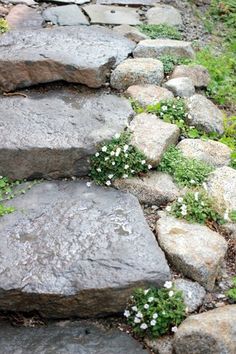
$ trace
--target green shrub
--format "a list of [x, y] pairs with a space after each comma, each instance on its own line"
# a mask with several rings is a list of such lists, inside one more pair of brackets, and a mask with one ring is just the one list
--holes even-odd
[[0, 34], [7, 32], [9, 30], [9, 26], [6, 20], [0, 18]]
[[178, 65], [183, 64], [187, 64], [191, 63], [191, 60], [187, 58], [181, 58], [170, 55], [163, 55], [158, 58], [163, 64], [164, 68], [164, 72], [165, 74], [169, 74], [173, 71], [175, 66]]
[[141, 24], [143, 25], [139, 25], [138, 27], [144, 34], [148, 36], [152, 39], [161, 38], [166, 38], [179, 40], [182, 39], [182, 35], [181, 34], [175, 27], [168, 25], [165, 24], [155, 25]]
[[15, 209], [12, 207], [7, 207], [1, 204], [0, 205], [0, 217], [5, 215], [8, 214], [12, 213]]
[[91, 168], [90, 175], [93, 180], [98, 184], [106, 184], [107, 186], [111, 185], [112, 180], [119, 178], [126, 178], [139, 174], [137, 173], [146, 172], [153, 166], [147, 164], [145, 155], [141, 152], [135, 147], [130, 144], [130, 133], [125, 132], [120, 135], [118, 134], [109, 142], [100, 149], [91, 159]]
[[128, 322], [132, 327], [134, 332], [141, 336], [147, 335], [152, 338], [155, 338], [170, 332], [174, 332], [177, 330], [177, 326], [183, 321], [186, 316], [185, 313], [186, 309], [183, 298], [182, 292], [177, 290], [173, 287], [172, 282], [167, 282], [163, 285], [167, 287], [161, 289], [153, 288], [145, 290], [141, 289], [137, 289], [132, 297], [129, 305], [124, 314]]
[[184, 157], [181, 151], [175, 147], [171, 146], [164, 154], [160, 163], [157, 170], [168, 173], [173, 176], [174, 180], [181, 186], [185, 186], [189, 187], [201, 185], [206, 179], [210, 173], [213, 169], [213, 167], [208, 165], [201, 161]]
[[236, 277], [234, 277], [233, 280], [233, 287], [227, 292], [227, 296], [234, 302], [236, 303]]
[[222, 224], [225, 222], [223, 217], [215, 210], [213, 201], [211, 200], [205, 192], [201, 191], [201, 192], [197, 191], [193, 192], [194, 191], [188, 191], [183, 197], [179, 197], [172, 205], [167, 207], [167, 211], [177, 218], [183, 218], [190, 222], [194, 223], [198, 223], [202, 224], [213, 221], [217, 222], [218, 224]]
[[236, 223], [236, 210], [234, 210], [230, 212], [229, 217], [231, 221]]
[[187, 114], [187, 108], [184, 99], [179, 98], [173, 98], [175, 99], [171, 99], [163, 100], [154, 105], [150, 105], [146, 107], [145, 111], [149, 113], [153, 113], [157, 115], [160, 118], [167, 122], [174, 123], [177, 121], [183, 120], [184, 122], [185, 117]]
[[236, 4], [235, 0], [212, 0], [211, 3], [210, 10], [210, 14], [215, 20], [219, 20], [224, 22], [225, 23], [227, 27], [234, 28], [235, 30], [236, 26]]

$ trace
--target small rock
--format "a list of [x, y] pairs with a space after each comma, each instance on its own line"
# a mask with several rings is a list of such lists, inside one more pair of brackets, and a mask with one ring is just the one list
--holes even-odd
[[146, 58], [138, 58], [136, 59], [128, 59], [123, 62], [117, 66], [111, 75], [111, 86], [116, 89], [121, 90], [126, 90], [129, 86], [137, 84], [159, 84], [163, 80], [164, 76], [164, 71], [162, 62], [156, 59]]
[[83, 8], [83, 9], [90, 18], [91, 22], [91, 23], [96, 24], [123, 24], [136, 25], [140, 24], [139, 17], [139, 16], [136, 9], [134, 9], [126, 7], [112, 6], [94, 5], [88, 5]]
[[14, 6], [10, 11], [6, 18], [7, 21], [11, 29], [25, 30], [26, 29], [37, 29], [42, 27], [43, 19], [39, 13], [36, 10], [29, 7], [28, 6], [19, 4], [19, 5]]
[[153, 167], [157, 166], [161, 159], [164, 153], [170, 145], [175, 145], [178, 140], [180, 132], [178, 127], [176, 125], [164, 122], [156, 117], [156, 115], [143, 113], [138, 115], [131, 121], [130, 125], [130, 129], [132, 133], [131, 143], [135, 146], [146, 155], [148, 161]]
[[73, 3], [79, 5], [86, 4], [84, 3], [88, 3], [92, 0], [47, 0], [47, 2], [58, 3], [70, 4]]
[[114, 31], [121, 34], [127, 38], [137, 43], [140, 42], [140, 41], [148, 38], [147, 36], [136, 28], [129, 25], [124, 25], [126, 24], [118, 26], [117, 26], [113, 28], [113, 32]]
[[0, 5], [0, 17], [4, 17], [9, 13], [9, 9], [5, 7]]
[[147, 337], [144, 338], [144, 343], [156, 354], [172, 354], [173, 352], [173, 336], [169, 335], [164, 335], [166, 336], [162, 336], [156, 339], [151, 339]]
[[195, 54], [190, 42], [168, 39], [148, 39], [140, 42], [139, 43], [133, 53], [134, 57], [158, 58], [163, 55], [172, 55], [177, 57], [181, 57], [194, 58]]
[[157, 24], [157, 25], [161, 24], [165, 24], [173, 26], [180, 26], [183, 24], [181, 15], [179, 11], [180, 10], [178, 10], [172, 6], [166, 5], [156, 5], [156, 6], [148, 10], [146, 15], [148, 24]]
[[206, 97], [199, 94], [195, 94], [186, 100], [189, 113], [186, 118], [186, 122], [190, 125], [192, 125], [199, 129], [200, 129], [208, 133], [213, 132], [220, 133], [218, 134], [223, 134], [224, 130], [223, 125], [223, 115], [216, 105], [215, 105], [208, 99]]
[[162, 206], [176, 199], [179, 194], [179, 190], [173, 182], [172, 178], [167, 174], [160, 172], [149, 172], [146, 176], [142, 177], [135, 177], [127, 179], [120, 179], [114, 181], [114, 186], [119, 189], [130, 192], [138, 198], [139, 202], [144, 203], [150, 205], [154, 204], [158, 206]]
[[236, 242], [236, 223], [232, 223], [230, 222], [228, 223], [227, 223], [223, 225], [222, 224], [223, 229], [227, 231], [228, 235], [231, 240]]
[[111, 5], [115, 4], [120, 5], [144, 5], [146, 6], [153, 5], [159, 1], [160, 0], [97, 0], [97, 2], [98, 4]]
[[202, 161], [215, 167], [221, 167], [229, 164], [230, 162], [231, 149], [224, 144], [216, 141], [210, 140], [204, 141], [200, 139], [184, 139], [177, 146], [187, 158], [197, 159]]
[[176, 354], [194, 354], [192, 353], [201, 354], [232, 354], [236, 353], [236, 305], [230, 305], [215, 309], [208, 312], [190, 316], [180, 325], [174, 339], [174, 348]]
[[77, 5], [67, 5], [63, 6], [59, 6], [47, 8], [42, 14], [45, 21], [49, 21], [56, 25], [65, 26], [70, 26], [83, 24], [85, 25], [89, 25], [89, 23], [87, 19], [81, 10]]
[[162, 100], [171, 99], [174, 97], [172, 93], [173, 92], [171, 92], [165, 88], [159, 86], [153, 85], [133, 85], [128, 88], [126, 92], [126, 95], [131, 98], [139, 104], [144, 107], [148, 106], [149, 105], [154, 105]]
[[199, 88], [203, 87], [207, 87], [210, 82], [210, 76], [207, 69], [204, 66], [200, 65], [180, 65], [176, 66], [172, 74], [171, 75], [171, 79], [173, 79], [179, 77], [187, 77], [191, 79], [195, 87]]
[[188, 97], [192, 96], [195, 92], [195, 89], [191, 79], [190, 79], [186, 77], [179, 77], [167, 81], [166, 83], [165, 81], [164, 87], [170, 90], [175, 96], [184, 97]]
[[33, 0], [1, 0], [2, 3], [7, 4], [12, 4], [16, 5], [19, 4], [23, 4], [28, 6], [37, 5], [37, 4], [38, 3]]
[[224, 166], [225, 167], [218, 168], [212, 173], [210, 175], [206, 183], [208, 192], [210, 196], [214, 199], [219, 206], [227, 209], [230, 211], [236, 210], [236, 170], [230, 167]]
[[197, 224], [191, 224], [183, 220], [179, 220], [168, 216], [158, 220], [156, 228], [158, 240], [160, 245], [164, 251], [171, 264], [175, 267], [177, 271], [181, 272], [186, 276], [198, 282], [208, 290], [210, 291], [213, 289], [216, 277], [217, 277], [227, 249], [227, 244], [222, 236], [205, 226]]
[[187, 305], [188, 311], [188, 313], [193, 312], [199, 308], [203, 302], [206, 292], [204, 288], [199, 284], [197, 282], [193, 282], [189, 280], [182, 279], [178, 279], [174, 281], [175, 286], [178, 290], [182, 290], [185, 304]]

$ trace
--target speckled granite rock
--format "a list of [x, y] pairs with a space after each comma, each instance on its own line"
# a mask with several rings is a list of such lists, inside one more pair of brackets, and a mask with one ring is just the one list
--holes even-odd
[[171, 75], [171, 79], [179, 77], [187, 77], [192, 80], [193, 83], [195, 87], [199, 88], [203, 87], [207, 87], [210, 82], [210, 76], [207, 69], [204, 67], [200, 65], [180, 65], [176, 66], [172, 74]]
[[175, 96], [184, 97], [188, 97], [192, 96], [195, 92], [195, 89], [191, 79], [190, 79], [186, 77], [177, 77], [179, 78], [175, 78], [168, 80], [169, 81], [165, 82], [164, 87], [171, 91]]
[[182, 291], [183, 293], [184, 300], [187, 307], [189, 313], [194, 311], [198, 309], [202, 304], [206, 293], [205, 289], [199, 284], [197, 282], [193, 282], [189, 280], [179, 278], [174, 281], [174, 284], [177, 289]]
[[133, 85], [128, 88], [126, 92], [126, 95], [131, 98], [142, 106], [144, 107], [149, 105], [153, 105], [161, 101], [162, 100], [170, 99], [174, 97], [174, 96], [171, 91], [167, 90], [166, 88], [154, 85], [149, 85], [145, 84], [147, 85]]

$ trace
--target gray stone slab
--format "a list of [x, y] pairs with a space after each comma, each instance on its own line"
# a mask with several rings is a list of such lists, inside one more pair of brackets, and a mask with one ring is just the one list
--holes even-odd
[[10, 27], [10, 29], [17, 29], [18, 31], [22, 31], [30, 29], [30, 30], [35, 29], [39, 29], [42, 27], [43, 19], [40, 13], [37, 12], [36, 9], [33, 9], [23, 4], [19, 4], [11, 8], [9, 13], [6, 17], [6, 19]]
[[8, 4], [24, 4], [28, 6], [37, 5], [37, 4], [38, 3], [33, 0], [1, 0], [1, 3]]
[[[87, 175], [89, 168], [89, 157], [96, 152], [96, 145], [120, 132], [126, 127], [129, 118], [133, 112], [128, 100], [116, 96], [100, 93], [75, 93], [55, 91], [42, 95], [32, 95], [26, 99], [19, 96], [0, 98], [0, 175], [6, 175], [14, 179], [20, 179], [32, 176], [57, 178], [61, 176]], [[11, 128], [11, 134], [8, 133]]]
[[91, 23], [104, 24], [115, 24], [119, 25], [120, 24], [124, 24], [135, 25], [140, 24], [139, 17], [139, 15], [136, 9], [129, 8], [125, 7], [114, 6], [92, 5], [88, 5], [83, 8], [89, 17], [90, 17]]
[[[76, 182], [44, 182], [36, 185], [24, 195], [14, 198], [14, 206], [16, 211], [1, 218], [0, 231], [1, 254], [0, 261], [0, 282], [1, 286], [0, 299], [0, 310], [27, 311], [38, 310], [41, 315], [54, 318], [99, 316], [123, 312], [129, 297], [136, 287], [162, 286], [165, 281], [170, 277], [169, 269], [164, 254], [159, 247], [154, 235], [149, 228], [138, 201], [134, 196], [110, 188], [98, 187], [94, 185], [88, 188], [85, 181]], [[13, 200], [4, 204], [12, 205]]]
[[84, 84], [90, 87], [99, 87], [105, 83], [112, 67], [124, 60], [135, 47], [135, 43], [109, 29], [97, 26], [69, 26], [49, 29], [43, 29], [36, 31], [12, 31], [0, 37], [0, 91], [9, 91], [17, 89], [15, 88], [27, 87], [41, 83], [46, 83], [61, 80]]
[[143, 5], [147, 6], [155, 4], [159, 2], [161, 0], [97, 0], [96, 4], [112, 5], [116, 4], [117, 5]]
[[85, 25], [89, 25], [89, 23], [87, 19], [81, 10], [77, 5], [67, 5], [63, 6], [60, 6], [48, 8], [47, 9], [43, 11], [43, 18], [47, 21], [49, 21], [56, 25], [67, 26], [79, 25], [81, 24]]
[[167, 5], [163, 4], [161, 4], [152, 8], [147, 11], [147, 18], [148, 24], [157, 24], [155, 25], [166, 24], [172, 26], [180, 26], [183, 24], [181, 15], [180, 11], [175, 8], [172, 6]]
[[47, 354], [51, 353], [60, 354], [143, 354], [148, 354], [141, 344], [130, 336], [117, 329], [109, 329], [102, 325], [86, 321], [60, 321], [41, 328], [15, 328], [9, 325], [4, 322], [0, 323], [0, 343], [2, 354]]

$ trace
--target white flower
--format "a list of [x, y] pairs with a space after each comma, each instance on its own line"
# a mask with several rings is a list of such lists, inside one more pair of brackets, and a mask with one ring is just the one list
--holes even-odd
[[97, 172], [101, 172], [101, 168], [97, 168], [97, 170], [96, 168]]
[[144, 295], [146, 295], [149, 291], [151, 289], [148, 289], [144, 290]]
[[182, 210], [181, 212], [182, 216], [186, 216], [187, 215], [187, 211], [186, 210]]
[[175, 333], [176, 333], [178, 329], [177, 326], [175, 326], [171, 328], [171, 331]]
[[161, 110], [163, 111], [167, 111], [168, 109], [168, 107], [166, 106], [162, 106]]
[[183, 201], [183, 198], [181, 197], [180, 197], [176, 200], [180, 203], [184, 202]]
[[115, 155], [115, 152], [113, 151], [111, 151], [110, 155], [113, 156]]
[[187, 115], [190, 120], [191, 118], [193, 117], [189, 114]]
[[130, 315], [130, 311], [129, 310], [125, 310], [124, 312], [124, 316], [128, 318]]
[[154, 301], [154, 297], [149, 297], [148, 300], [148, 302], [153, 302]]
[[195, 192], [194, 195], [195, 201], [198, 201], [199, 199], [199, 192]]
[[152, 169], [152, 165], [149, 164], [148, 167], [148, 169]]
[[162, 314], [165, 315], [167, 313], [164, 311], [162, 311]]
[[116, 133], [115, 136], [116, 139], [119, 139], [120, 135], [119, 133]]
[[124, 179], [129, 177], [128, 176], [127, 174], [126, 174], [125, 174], [122, 176]]
[[87, 187], [91, 187], [92, 182], [91, 184], [91, 182], [88, 182], [86, 183]]
[[128, 169], [129, 167], [129, 165], [125, 165], [124, 168], [124, 169]]
[[125, 152], [128, 150], [129, 146], [130, 145], [125, 144], [127, 145], [124, 145], [123, 150]]
[[201, 205], [204, 206], [205, 206], [205, 204], [202, 200]]
[[140, 323], [141, 321], [141, 319], [137, 317], [134, 318], [134, 323]]
[[154, 320], [153, 320], [150, 322], [151, 326], [155, 326], [156, 322], [155, 318]]
[[171, 281], [167, 281], [164, 283], [164, 287], [168, 289], [172, 288], [172, 282]]
[[104, 152], [108, 151], [107, 150], [107, 146], [103, 146], [101, 150]]
[[158, 318], [158, 314], [156, 313], [153, 314], [153, 319], [154, 319]]
[[207, 189], [207, 185], [204, 181], [202, 184], [202, 186], [206, 191]]
[[143, 318], [143, 314], [139, 311], [136, 315], [136, 317]]
[[191, 300], [192, 296], [192, 292], [190, 291], [188, 291], [188, 296]]
[[141, 164], [145, 164], [146, 162], [146, 160], [142, 160], [141, 163]]
[[108, 177], [110, 179], [112, 179], [114, 175], [113, 174], [109, 174]]
[[144, 330], [148, 328], [147, 324], [146, 323], [142, 323], [140, 327], [140, 328]]
[[106, 181], [106, 185], [109, 186], [111, 185], [111, 183], [108, 179], [108, 181]]
[[147, 305], [146, 303], [144, 306], [144, 309], [148, 309], [149, 307], [148, 303]]
[[191, 179], [190, 182], [191, 184], [195, 184], [197, 182], [193, 179]]
[[95, 155], [97, 158], [99, 155], [98, 151]]
[[171, 206], [167, 206], [166, 209], [167, 212], [170, 212], [171, 210]]
[[135, 306], [134, 305], [131, 309], [136, 312], [138, 311], [137, 307]]
[[115, 155], [118, 157], [121, 151], [121, 148], [118, 147], [116, 150]]
[[105, 157], [104, 161], [105, 159], [105, 161], [109, 160], [109, 157]]
[[227, 209], [224, 214], [224, 219], [225, 221], [229, 221], [230, 220], [229, 216], [229, 212], [228, 209]]
[[168, 294], [170, 298], [171, 297], [174, 295], [174, 291], [171, 290], [171, 292], [170, 290]]
[[115, 164], [114, 160], [112, 163], [113, 167]]
[[136, 170], [131, 170], [132, 175], [135, 171]]

